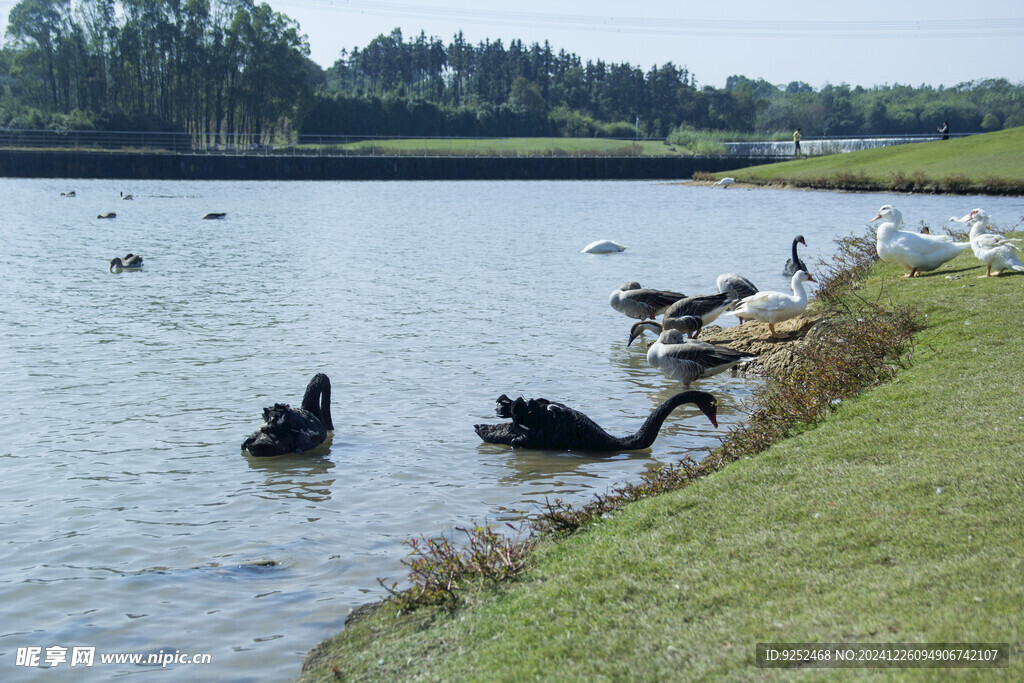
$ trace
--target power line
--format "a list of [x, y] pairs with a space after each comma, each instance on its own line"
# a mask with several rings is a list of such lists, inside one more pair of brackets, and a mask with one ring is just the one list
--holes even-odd
[[457, 8], [429, 5], [359, 0], [278, 0], [273, 4], [301, 6], [340, 13], [451, 21], [457, 23], [497, 25], [611, 33], [677, 36], [698, 36], [734, 38], [811, 37], [836, 38], [952, 38], [1017, 36], [1024, 35], [1024, 18], [1000, 18], [933, 20], [809, 21], [792, 20], [694, 19], [625, 17]]

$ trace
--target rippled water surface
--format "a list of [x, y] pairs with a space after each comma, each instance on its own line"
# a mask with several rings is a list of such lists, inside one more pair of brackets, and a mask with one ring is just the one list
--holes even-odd
[[[297, 183], [0, 180], [5, 215], [0, 223], [0, 385], [7, 393], [0, 429], [0, 679], [31, 678], [40, 672], [15, 665], [17, 648], [95, 646], [97, 652], [209, 652], [214, 663], [200, 670], [171, 666], [171, 679], [292, 680], [307, 649], [339, 630], [349, 608], [382, 596], [376, 579], [403, 580], [404, 539], [535, 510], [546, 497], [582, 501], [649, 468], [714, 446], [755, 384], [751, 378], [720, 376], [699, 385], [720, 397], [723, 429], [714, 430], [692, 406], [675, 411], [650, 451], [600, 457], [526, 451], [481, 444], [471, 425], [492, 420], [498, 394], [549, 397], [584, 411], [616, 435], [634, 431], [650, 410], [680, 388], [647, 365], [642, 349], [625, 346], [630, 321], [607, 305], [610, 292], [627, 280], [692, 293], [711, 293], [719, 272], [740, 272], [765, 289], [789, 289], [781, 273], [793, 235], [805, 235], [807, 262], [832, 251], [834, 237], [862, 231], [881, 203], [895, 203], [908, 221], [937, 223], [981, 204], [999, 222], [1016, 222], [1024, 211], [1021, 200], [730, 190], [645, 182]], [[320, 370], [332, 378], [336, 434], [324, 456], [255, 460], [240, 453], [240, 441], [258, 425], [263, 407], [279, 401], [297, 404], [310, 377]], [[145, 255], [143, 272], [110, 274], [109, 259], [130, 252]], [[583, 255], [579, 249], [600, 237], [629, 245], [623, 254]], [[100, 679], [152, 669], [96, 663], [83, 677]], [[222, 221], [200, 220], [210, 210], [228, 213]], [[116, 210], [113, 221], [95, 217]]]

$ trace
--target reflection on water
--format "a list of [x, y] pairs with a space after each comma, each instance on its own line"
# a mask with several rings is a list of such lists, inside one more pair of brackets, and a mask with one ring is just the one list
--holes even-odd
[[315, 502], [330, 500], [332, 486], [335, 480], [330, 474], [336, 466], [334, 462], [328, 458], [331, 436], [329, 432], [327, 442], [316, 449], [323, 452], [319, 455], [312, 452], [302, 455], [292, 454], [266, 458], [245, 457], [251, 469], [261, 471], [265, 475], [254, 491], [255, 495], [271, 498], [295, 498]]
[[[895, 203], [911, 225], [923, 218], [935, 223], [981, 205], [998, 220], [1024, 214], [1021, 199], [842, 195], [685, 187], [655, 183], [300, 183], [89, 181], [0, 180], [6, 210], [0, 252], [0, 379], [8, 415], [0, 423], [0, 597], [5, 609], [0, 651], [88, 643], [105, 652], [208, 651], [214, 655], [206, 679], [294, 680], [305, 651], [340, 628], [349, 608], [382, 596], [377, 578], [403, 581], [404, 539], [537, 510], [549, 498], [580, 502], [661, 464], [703, 455], [742, 415], [756, 379], [721, 375], [693, 386], [718, 396], [720, 430], [690, 405], [672, 412], [649, 451], [598, 456], [519, 450], [482, 444], [472, 425], [497, 420], [492, 409], [497, 395], [550, 398], [582, 411], [615, 436], [629, 434], [680, 386], [647, 365], [644, 345], [625, 346], [631, 321], [608, 306], [609, 293], [626, 281], [695, 294], [713, 292], [719, 272], [741, 272], [764, 290], [789, 287], [781, 272], [796, 233], [808, 240], [806, 260], [830, 253], [834, 237], [862, 231], [881, 204]], [[257, 426], [262, 408], [281, 400], [295, 404], [315, 371], [331, 376], [334, 440], [315, 456], [260, 459], [243, 456], [238, 446]], [[110, 274], [110, 258], [130, 252], [145, 256], [142, 272]], [[602, 237], [630, 245], [626, 251], [608, 255], [579, 254], [583, 246]], [[164, 677], [192, 681], [195, 672], [169, 667]], [[138, 668], [110, 666], [103, 678], [136, 673]], [[96, 221], [95, 215], [117, 208], [117, 220]], [[221, 221], [202, 221], [210, 210], [228, 213]], [[27, 268], [45, 253], [46, 268]]]

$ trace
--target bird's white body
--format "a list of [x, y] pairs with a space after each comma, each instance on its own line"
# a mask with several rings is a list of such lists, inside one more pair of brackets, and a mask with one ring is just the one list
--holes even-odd
[[601, 240], [590, 243], [580, 253], [588, 253], [595, 254], [620, 252], [625, 250], [626, 246], [622, 245], [611, 240]]
[[813, 281], [812, 276], [801, 270], [794, 274], [791, 281], [792, 295], [775, 291], [764, 291], [742, 299], [738, 307], [733, 314], [742, 320], [754, 320], [769, 324], [769, 329], [774, 337], [774, 325], [802, 314], [806, 309], [808, 302], [808, 293], [804, 284], [808, 281]]
[[727, 188], [736, 182], [735, 178], [729, 177], [725, 177], [713, 184], [716, 186], [721, 186]]
[[889, 204], [881, 207], [872, 222], [882, 220], [876, 230], [876, 252], [882, 261], [897, 264], [909, 271], [906, 277], [916, 276], [919, 272], [933, 270], [955, 257], [971, 246], [969, 242], [956, 243], [942, 236], [903, 231], [899, 229], [903, 221], [901, 213]]
[[988, 215], [980, 209], [976, 209], [968, 215], [972, 220], [970, 234], [970, 246], [975, 256], [988, 266], [985, 277], [991, 276], [994, 269], [998, 275], [1007, 269], [1024, 273], [1024, 267], [1018, 255], [1019, 248], [1009, 239], [989, 231]]

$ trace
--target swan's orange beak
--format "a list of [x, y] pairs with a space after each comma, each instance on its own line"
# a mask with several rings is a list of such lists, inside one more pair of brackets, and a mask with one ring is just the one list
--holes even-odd
[[816, 282], [811, 273], [807, 273], [807, 277], [808, 281], [815, 282]]
[[868, 222], [873, 222], [878, 220], [882, 218], [881, 217], [880, 213], [877, 213], [875, 217]]

